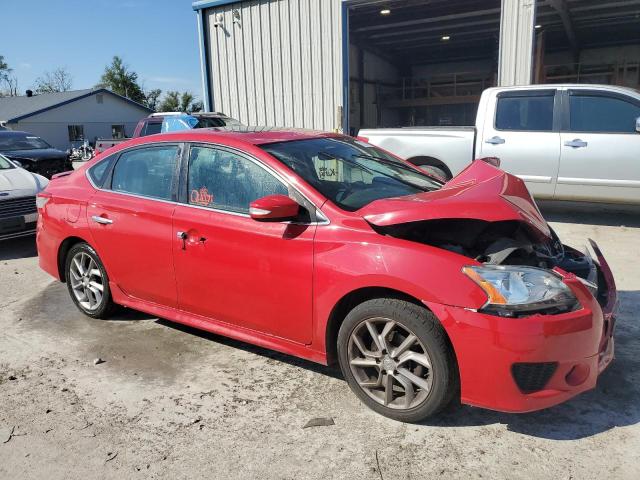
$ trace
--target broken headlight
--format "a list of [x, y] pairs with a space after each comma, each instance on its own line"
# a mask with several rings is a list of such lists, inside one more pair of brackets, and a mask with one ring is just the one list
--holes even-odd
[[463, 272], [483, 289], [489, 299], [481, 310], [485, 312], [505, 316], [520, 316], [540, 312], [559, 313], [572, 310], [577, 304], [577, 300], [573, 293], [557, 274], [551, 271], [533, 267], [519, 266], [509, 266], [486, 265], [482, 266], [467, 266], [463, 268]]

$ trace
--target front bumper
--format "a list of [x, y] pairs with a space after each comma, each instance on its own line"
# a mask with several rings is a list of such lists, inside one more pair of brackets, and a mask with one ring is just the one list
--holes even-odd
[[[591, 242], [598, 262], [601, 281], [598, 301], [575, 275], [558, 270], [579, 301], [582, 308], [576, 311], [555, 315], [535, 315], [518, 319], [498, 317], [463, 308], [436, 304], [427, 305], [441, 320], [451, 340], [457, 357], [461, 384], [461, 402], [468, 404], [505, 412], [527, 412], [543, 409], [563, 402], [578, 394], [595, 387], [598, 375], [610, 364], [614, 355], [615, 310], [617, 305], [617, 293], [611, 270], [596, 244]], [[516, 382], [514, 365], [547, 364], [556, 364], [544, 371], [549, 375], [538, 390], [528, 391]]]
[[27, 236], [34, 235], [36, 232], [36, 228], [38, 213], [33, 213], [7, 218], [0, 218], [0, 241]]

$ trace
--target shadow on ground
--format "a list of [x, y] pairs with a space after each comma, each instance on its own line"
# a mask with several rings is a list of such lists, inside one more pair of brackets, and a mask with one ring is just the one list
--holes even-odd
[[567, 202], [539, 201], [538, 204], [545, 219], [550, 222], [597, 225], [608, 226], [622, 226], [634, 228], [640, 228], [640, 205], [616, 205], [573, 202]]
[[[461, 405], [453, 405], [435, 419], [422, 423], [426, 426], [455, 427], [506, 424], [509, 430], [525, 435], [556, 440], [573, 440], [592, 436], [614, 428], [640, 423], [640, 379], [636, 373], [640, 368], [640, 357], [637, 351], [637, 338], [640, 333], [640, 325], [634, 322], [634, 313], [640, 305], [640, 291], [622, 291], [620, 295], [621, 307], [616, 336], [616, 361], [601, 375], [596, 388], [560, 405], [542, 411], [525, 414], [509, 414]], [[164, 320], [158, 320], [161, 324], [216, 342], [324, 375], [339, 379], [344, 379], [338, 368], [325, 367], [311, 362]]]
[[5, 260], [11, 260], [25, 258], [29, 258], [37, 256], [37, 253], [35, 241], [35, 235], [8, 240], [0, 241], [0, 261]]

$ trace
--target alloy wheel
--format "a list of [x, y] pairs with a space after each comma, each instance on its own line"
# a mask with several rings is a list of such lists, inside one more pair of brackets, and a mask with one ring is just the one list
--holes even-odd
[[396, 321], [386, 318], [372, 318], [363, 321], [355, 327], [350, 336], [348, 347], [349, 367], [359, 385], [366, 394], [378, 403], [391, 409], [411, 409], [421, 404], [428, 396], [433, 385], [432, 363], [426, 348], [414, 333]]
[[79, 304], [85, 309], [89, 311], [97, 310], [101, 306], [103, 299], [104, 286], [102, 272], [93, 258], [88, 254], [84, 252], [78, 252], [71, 260], [69, 268], [70, 278], [70, 283], [74, 294]]

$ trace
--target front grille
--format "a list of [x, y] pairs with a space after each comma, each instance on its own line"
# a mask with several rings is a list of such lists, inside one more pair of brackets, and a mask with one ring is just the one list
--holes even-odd
[[6, 199], [0, 199], [0, 219], [15, 217], [17, 217], [37, 212], [36, 201], [36, 196], [29, 196], [31, 197], [26, 197]]
[[544, 362], [540, 363], [516, 363], [512, 365], [512, 375], [519, 389], [524, 393], [533, 393], [544, 389], [548, 382], [555, 372], [558, 366], [557, 362]]

